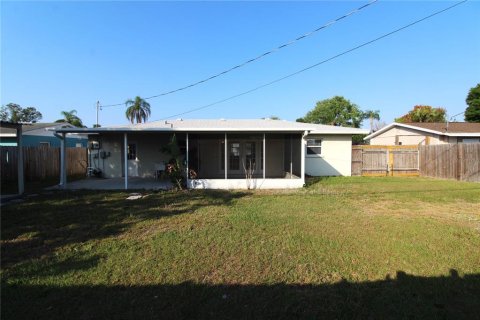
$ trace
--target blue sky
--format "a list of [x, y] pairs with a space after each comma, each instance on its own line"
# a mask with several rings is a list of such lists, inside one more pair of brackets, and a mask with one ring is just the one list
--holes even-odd
[[[81, 119], [90, 127], [95, 123], [95, 104], [98, 99], [103, 105], [121, 103], [138, 95], [146, 97], [187, 85], [234, 66], [314, 29], [362, 5], [368, 1], [250, 2], [89, 2], [1, 2], [1, 104], [17, 103], [24, 107], [33, 106], [42, 112], [44, 122], [58, 119], [62, 110], [76, 109]], [[249, 94], [181, 117], [186, 118], [260, 118], [274, 115], [287, 120], [295, 120], [313, 108], [317, 101], [340, 95], [357, 104], [362, 110], [379, 109], [382, 120], [388, 123], [409, 111], [414, 105], [423, 104], [446, 108], [449, 116], [465, 111], [467, 91], [480, 81], [479, 1], [470, 1], [455, 8], [398, 33], [300, 74]], [[184, 91], [151, 100], [152, 114], [150, 120], [160, 120], [243, 92], [319, 62], [405, 25], [455, 3], [447, 1], [380, 1], [375, 4], [297, 43], [218, 78]], [[124, 105], [100, 110], [100, 125], [127, 124]]]

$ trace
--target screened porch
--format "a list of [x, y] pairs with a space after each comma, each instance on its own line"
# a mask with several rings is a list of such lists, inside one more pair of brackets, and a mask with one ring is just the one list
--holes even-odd
[[188, 133], [187, 151], [189, 174], [190, 179], [300, 179], [302, 175], [302, 134], [225, 133]]

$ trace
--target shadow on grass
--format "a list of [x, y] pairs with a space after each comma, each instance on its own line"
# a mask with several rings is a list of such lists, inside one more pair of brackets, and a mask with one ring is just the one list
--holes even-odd
[[136, 200], [126, 200], [128, 193], [118, 192], [103, 192], [81, 191], [59, 192], [28, 199], [22, 203], [9, 204], [2, 207], [1, 222], [1, 257], [3, 267], [16, 263], [49, 255], [57, 248], [94, 239], [100, 239], [117, 235], [123, 233], [136, 223], [147, 220], [161, 219], [169, 216], [194, 213], [198, 208], [212, 206], [228, 206], [236, 199], [249, 194], [244, 192], [219, 191], [194, 191], [174, 192], [170, 191], [150, 192], [145, 193], [146, 197]]
[[125, 319], [318, 319], [322, 318], [365, 319], [478, 319], [480, 312], [480, 273], [459, 277], [455, 270], [451, 270], [450, 276], [430, 277], [418, 277], [399, 272], [396, 278], [370, 282], [354, 283], [345, 281], [333, 284], [317, 285], [293, 285], [284, 284], [262, 285], [219, 285], [197, 284], [189, 282], [169, 285], [117, 286], [94, 285], [90, 286], [43, 286], [27, 285], [9, 286], [2, 282], [2, 319], [28, 319], [33, 317], [37, 319]]

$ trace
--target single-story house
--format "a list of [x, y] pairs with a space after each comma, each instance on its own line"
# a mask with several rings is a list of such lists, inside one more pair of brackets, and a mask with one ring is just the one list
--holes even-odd
[[393, 123], [365, 137], [364, 140], [369, 141], [371, 145], [429, 145], [455, 143], [480, 143], [480, 123], [456, 122], [443, 122], [441, 123]]
[[[24, 147], [46, 146], [51, 147], [60, 147], [60, 139], [55, 136], [55, 130], [63, 128], [77, 128], [69, 123], [22, 123], [21, 125], [23, 144]], [[16, 130], [5, 126], [0, 126], [0, 146], [17, 146]], [[87, 135], [70, 134], [66, 139], [66, 147], [87, 147], [88, 139]]]
[[[186, 171], [196, 173], [187, 175], [187, 187], [192, 188], [233, 189], [249, 187], [254, 188], [301, 188], [305, 182], [305, 175], [316, 176], [351, 176], [352, 135], [369, 133], [363, 129], [266, 119], [250, 120], [187, 120], [179, 119], [129, 125], [92, 128], [62, 128], [57, 130], [57, 134], [77, 133], [89, 135], [90, 166], [101, 172], [104, 178], [124, 178], [126, 190], [128, 186], [128, 177], [154, 177], [158, 170], [162, 170], [171, 157], [162, 150], [175, 134], [182, 156]], [[248, 172], [250, 178], [245, 177]]]

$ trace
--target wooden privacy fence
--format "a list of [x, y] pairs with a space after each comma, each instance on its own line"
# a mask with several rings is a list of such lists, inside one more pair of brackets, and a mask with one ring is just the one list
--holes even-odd
[[432, 145], [426, 146], [420, 146], [420, 174], [423, 176], [439, 178], [463, 180], [465, 181], [480, 182], [480, 144], [460, 143], [458, 144]]
[[419, 169], [418, 146], [381, 146], [365, 145], [363, 146], [353, 146], [352, 151], [352, 175], [373, 176], [419, 176]]
[[[26, 181], [35, 181], [48, 178], [58, 178], [60, 174], [60, 148], [46, 147], [23, 147], [24, 175]], [[17, 147], [0, 147], [1, 165], [1, 177], [2, 181], [17, 181], [17, 167], [18, 163], [17, 154]], [[66, 148], [66, 157], [67, 175], [72, 175], [85, 174], [87, 165], [87, 148]]]

